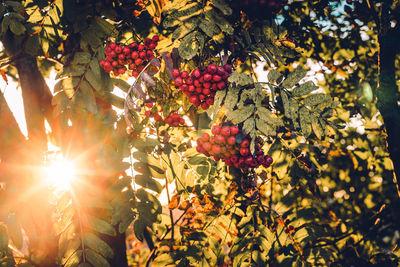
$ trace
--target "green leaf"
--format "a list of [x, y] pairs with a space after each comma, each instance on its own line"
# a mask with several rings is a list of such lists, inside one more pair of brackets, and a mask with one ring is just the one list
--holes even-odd
[[229, 35], [232, 35], [234, 31], [233, 27], [230, 24], [227, 20], [218, 14], [215, 10], [211, 9], [204, 11], [204, 14], [208, 19], [209, 20], [214, 22], [219, 26], [221, 30]]
[[312, 129], [311, 126], [310, 113], [308, 109], [304, 106], [302, 106], [299, 111], [300, 125], [303, 136], [307, 138], [311, 133]]
[[184, 59], [189, 60], [195, 56], [199, 48], [199, 43], [196, 38], [196, 32], [192, 32], [184, 37], [180, 44], [179, 48], [178, 46], [179, 55]]
[[77, 250], [69, 257], [67, 261], [64, 265], [64, 267], [74, 267], [78, 265], [80, 263], [82, 255], [82, 250]]
[[89, 69], [85, 74], [85, 78], [96, 91], [102, 91], [103, 87], [101, 81], [102, 81], [101, 77], [96, 75], [93, 71]]
[[202, 31], [208, 36], [211, 37], [211, 38], [220, 33], [220, 30], [217, 25], [213, 22], [206, 19], [204, 19], [200, 22], [199, 26]]
[[73, 62], [79, 64], [86, 64], [90, 62], [91, 58], [91, 54], [90, 54], [86, 52], [76, 52], [74, 55], [74, 57]]
[[84, 242], [84, 244], [95, 251], [99, 253], [106, 258], [111, 258], [115, 255], [112, 249], [106, 242], [101, 239], [96, 235], [91, 233], [86, 233], [83, 238]]
[[172, 38], [173, 40], [182, 38], [191, 32], [195, 30], [198, 25], [199, 27], [200, 22], [199, 18], [195, 17], [184, 22], [183, 24], [176, 28], [172, 34]]
[[287, 93], [283, 90], [281, 90], [280, 93], [282, 101], [282, 102], [284, 109], [285, 115], [287, 118], [291, 118], [290, 108], [289, 99]]
[[106, 221], [101, 219], [96, 218], [92, 216], [88, 216], [89, 218], [89, 227], [94, 230], [100, 233], [105, 234], [110, 236], [114, 236], [116, 235], [116, 231], [112, 225]]
[[105, 259], [100, 255], [94, 251], [90, 249], [86, 249], [85, 252], [86, 259], [94, 266], [99, 267], [109, 267], [110, 265], [106, 259]]
[[304, 104], [307, 106], [315, 106], [325, 102], [329, 103], [333, 100], [328, 95], [320, 93], [321, 94], [313, 94], [309, 96], [304, 99]]
[[243, 127], [244, 132], [249, 134], [254, 131], [256, 124], [255, 120], [254, 118], [250, 118], [248, 119], [244, 122]]
[[271, 125], [267, 123], [263, 120], [259, 119], [256, 119], [256, 123], [257, 129], [261, 131], [265, 136], [274, 136], [276, 135], [276, 131]]
[[312, 92], [317, 89], [318, 89], [318, 85], [317, 87], [312, 81], [309, 81], [302, 84], [297, 87], [296, 86], [292, 92], [293, 96], [297, 97], [306, 95]]
[[124, 80], [117, 78], [111, 78], [112, 83], [122, 90], [127, 93], [128, 93], [129, 89], [130, 89], [131, 85]]
[[257, 114], [259, 118], [269, 124], [275, 128], [283, 125], [283, 123], [281, 119], [276, 116], [273, 112], [268, 109], [264, 107], [258, 107], [257, 110], [258, 111]]
[[13, 20], [10, 20], [10, 24], [9, 27], [12, 32], [16, 35], [21, 35], [25, 33], [26, 29], [24, 25], [22, 23], [15, 19], [11, 19]]
[[228, 79], [228, 81], [237, 85], [244, 86], [249, 85], [254, 83], [252, 78], [247, 74], [245, 73], [241, 73], [236, 72], [232, 73]]
[[211, 3], [220, 10], [221, 10], [224, 15], [230, 15], [232, 14], [232, 10], [228, 4], [223, 0], [211, 0]]
[[289, 101], [289, 106], [290, 118], [292, 118], [293, 125], [295, 128], [299, 128], [300, 127], [298, 121], [297, 122], [299, 108], [299, 104], [297, 100], [293, 98], [292, 97]]
[[140, 219], [139, 219], [135, 221], [133, 226], [135, 235], [138, 240], [142, 242], [144, 238], [143, 231], [144, 233], [145, 226], [146, 226], [144, 221]]
[[240, 109], [238, 109], [232, 112], [229, 112], [227, 115], [227, 119], [231, 121], [233, 124], [237, 124], [241, 123], [251, 116], [254, 112], [254, 105], [250, 105]]
[[282, 86], [286, 88], [291, 88], [297, 83], [305, 76], [307, 72], [301, 67], [297, 67], [294, 71], [290, 73], [284, 81], [283, 80]]
[[311, 114], [310, 117], [312, 127], [313, 131], [317, 137], [318, 139], [322, 139], [322, 138], [324, 135], [324, 130], [321, 126], [317, 117], [313, 114]]
[[171, 13], [171, 14], [167, 15], [166, 19], [163, 21], [163, 25], [165, 28], [169, 28], [177, 26], [182, 22], [186, 21], [194, 16], [199, 15], [202, 13], [202, 7], [199, 3], [195, 2], [191, 2], [193, 3], [186, 4], [181, 7], [177, 8], [179, 9]]
[[96, 114], [97, 112], [97, 108], [95, 96], [93, 92], [92, 88], [89, 84], [89, 83], [83, 80], [80, 84], [80, 88], [79, 88], [82, 94], [83, 99], [86, 105], [87, 110], [92, 113]]
[[135, 183], [144, 187], [152, 190], [158, 193], [160, 193], [161, 192], [163, 187], [162, 187], [160, 183], [154, 180], [151, 176], [144, 174], [142, 175], [136, 175], [135, 178]]
[[237, 103], [239, 95], [240, 89], [241, 88], [234, 88], [230, 87], [227, 93], [226, 98], [224, 104], [225, 108], [228, 110], [232, 110], [235, 106]]

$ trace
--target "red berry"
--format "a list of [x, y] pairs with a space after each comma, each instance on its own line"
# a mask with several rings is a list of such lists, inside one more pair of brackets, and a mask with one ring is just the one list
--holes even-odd
[[180, 125], [184, 125], [185, 123], [185, 122], [184, 118], [180, 118], [179, 121], [179, 122]]
[[221, 81], [217, 83], [217, 87], [219, 90], [223, 90], [226, 86], [226, 85], [224, 81]]
[[190, 76], [189, 75], [187, 71], [183, 71], [180, 75], [180, 76], [182, 79], [186, 79]]
[[211, 88], [211, 83], [207, 82], [205, 82], [204, 84], [203, 82], [203, 87], [208, 89]]
[[110, 43], [109, 47], [114, 50], [117, 46], [115, 43]]
[[125, 46], [122, 51], [124, 54], [129, 54], [130, 52], [130, 48], [126, 46]]
[[210, 137], [208, 133], [203, 133], [201, 139], [203, 142], [208, 142], [206, 141], [210, 140]]
[[143, 51], [145, 48], [146, 47], [142, 44], [139, 44], [138, 47], [138, 51]]
[[240, 155], [245, 156], [247, 156], [249, 153], [250, 152], [248, 148], [241, 148], [240, 151]]
[[251, 165], [253, 161], [253, 158], [251, 156], [247, 156], [249, 157], [246, 157], [245, 161], [246, 165]]
[[148, 46], [151, 42], [152, 44], [152, 40], [148, 38], [147, 37], [144, 41], [144, 44]]
[[163, 120], [161, 116], [162, 115], [156, 114], [155, 113], [154, 118], [157, 122], [158, 120], [158, 122]]
[[248, 140], [246, 139], [244, 139], [240, 145], [242, 148], [246, 148], [249, 147], [250, 144]]
[[179, 126], [179, 122], [178, 121], [174, 121], [172, 124], [173, 127], [175, 127]]
[[201, 74], [199, 69], [195, 69], [195, 71], [194, 69], [192, 73], [193, 77], [200, 78]]
[[189, 85], [188, 88], [189, 93], [190, 92], [194, 92], [195, 91], [195, 87], [193, 85]]
[[183, 84], [182, 78], [178, 77], [175, 79], [175, 86], [179, 87], [180, 86]]
[[212, 148], [212, 152], [216, 155], [220, 153], [221, 149], [221, 147], [217, 145], [213, 145]]
[[180, 73], [178, 69], [173, 69], [172, 72], [172, 76], [176, 78], [177, 77], [181, 74]]
[[125, 59], [125, 55], [123, 54], [119, 54], [118, 57], [118, 59], [123, 59], [121, 60]]
[[273, 163], [273, 159], [270, 155], [266, 155], [268, 156], [265, 156], [265, 163], [269, 164], [269, 165]]
[[232, 66], [228, 64], [225, 64], [224, 67], [225, 71], [227, 71], [229, 73], [233, 72], [232, 71]]
[[230, 134], [230, 127], [226, 126], [225, 126], [221, 128], [221, 134], [224, 136], [229, 136]]
[[235, 135], [239, 133], [239, 129], [238, 126], [234, 125], [230, 127], [230, 129], [231, 135]]
[[213, 126], [211, 130], [212, 134], [216, 135], [220, 133], [220, 126]]
[[151, 102], [149, 102], [145, 104], [147, 106], [145, 107], [152, 108], [153, 107], [153, 103]]
[[212, 75], [208, 73], [206, 73], [203, 77], [204, 81], [211, 81], [212, 79]]
[[227, 143], [231, 145], [235, 145], [236, 144], [236, 140], [235, 136], [230, 136], [228, 139]]
[[124, 66], [122, 69], [121, 67], [118, 71], [118, 73], [122, 75], [123, 74], [124, 74], [126, 70]]
[[212, 76], [214, 77], [212, 78], [215, 83], [216, 81], [216, 83], [221, 81], [222, 78], [220, 78], [222, 77], [216, 74]]
[[237, 163], [239, 161], [239, 157], [235, 155], [233, 155], [230, 159], [233, 163]]
[[145, 116], [147, 117], [151, 117], [151, 111], [147, 110], [146, 112], [145, 110]]
[[138, 45], [135, 41], [133, 44], [132, 42], [129, 46], [129, 48], [134, 49], [136, 49]]
[[206, 100], [206, 102], [208, 105], [212, 105], [214, 102], [214, 98], [210, 97], [209, 96]]
[[188, 87], [186, 84], [184, 84], [179, 88], [183, 91], [187, 91]]
[[198, 96], [201, 102], [202, 101], [205, 99], [205, 95], [203, 94], [202, 94], [198, 95]]
[[209, 66], [208, 64], [207, 70], [209, 73], [214, 74], [216, 72], [217, 68], [214, 64], [210, 64]]
[[131, 53], [131, 57], [132, 59], [136, 59], [139, 58], [139, 53], [136, 51], [135, 51]]
[[121, 46], [117, 46], [115, 49], [115, 51], [118, 55], [119, 54], [122, 52], [122, 47]]
[[139, 54], [139, 57], [143, 59], [146, 57], [146, 52], [145, 51], [141, 51]]
[[204, 88], [202, 91], [203, 94], [205, 95], [209, 95], [210, 93], [210, 89]]
[[136, 65], [141, 65], [143, 63], [142, 59], [138, 58], [137, 59], [136, 58], [134, 62], [135, 64]]
[[185, 80], [186, 84], [191, 85], [193, 83], [193, 79], [189, 77], [190, 78], [188, 78]]
[[224, 136], [221, 135], [217, 135], [215, 139], [215, 142], [218, 144], [224, 144], [225, 143], [225, 139]]
[[194, 83], [193, 83], [195, 87], [201, 87], [202, 86], [200, 82], [198, 81], [200, 80], [195, 80]]
[[156, 43], [150, 43], [152, 44], [148, 44], [150, 45], [148, 46], [150, 50], [154, 50], [157, 45]]
[[206, 151], [210, 151], [212, 147], [212, 145], [208, 142], [206, 142], [202, 145], [203, 147]]
[[149, 58], [151, 58], [153, 56], [153, 52], [149, 50], [146, 52], [146, 57]]
[[158, 35], [154, 35], [152, 38], [153, 43], [154, 42], [158, 42], [159, 40], [159, 36]]

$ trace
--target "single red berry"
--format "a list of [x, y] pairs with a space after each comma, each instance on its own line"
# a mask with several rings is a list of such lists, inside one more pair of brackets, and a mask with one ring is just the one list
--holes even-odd
[[225, 64], [224, 67], [225, 71], [227, 71], [229, 73], [233, 72], [232, 71], [232, 66], [228, 64]]
[[180, 76], [180, 73], [178, 69], [173, 69], [172, 72], [172, 76], [176, 78], [176, 77]]
[[182, 79], [186, 79], [190, 76], [189, 75], [187, 71], [183, 71], [180, 75], [180, 76]]
[[120, 68], [118, 71], [118, 73], [122, 75], [123, 74], [125, 73], [126, 69], [124, 68]]
[[111, 58], [115, 58], [117, 55], [117, 54], [114, 50], [112, 51], [111, 51], [109, 55]]
[[240, 151], [240, 155], [245, 156], [247, 156], [249, 153], [250, 152], [248, 148], [241, 148]]
[[132, 42], [129, 46], [130, 49], [137, 49], [138, 44], [135, 42], [133, 44]]
[[154, 50], [157, 45], [156, 43], [150, 43], [152, 44], [148, 44], [150, 45], [148, 46], [150, 50]]
[[[223, 144], [225, 143], [225, 139], [224, 136], [220, 135], [217, 135], [215, 139], [215, 142], [218, 144]], [[221, 131], [222, 133], [222, 130]]]
[[245, 161], [246, 165], [251, 165], [253, 160], [254, 159], [250, 156], [246, 157]]
[[122, 51], [124, 54], [129, 54], [131, 51], [129, 47], [125, 46]]
[[270, 155], [266, 155], [265, 158], [265, 163], [269, 164], [269, 165], [273, 163], [273, 159]]
[[230, 125], [230, 129], [231, 135], [235, 135], [239, 133], [239, 127], [235, 125], [231, 126]]
[[218, 145], [213, 145], [212, 148], [212, 152], [216, 155], [220, 153], [221, 149], [222, 148]]
[[114, 50], [117, 46], [116, 44], [112, 42], [113, 43], [110, 43], [109, 47]]
[[206, 151], [210, 151], [212, 149], [212, 145], [208, 142], [206, 142], [202, 145], [203, 147]]
[[207, 110], [209, 107], [209, 106], [206, 102], [202, 102], [204, 103], [201, 103], [201, 106], [203, 110]]
[[198, 81], [200, 80], [195, 80], [193, 83], [195, 87], [201, 87], [202, 86], [200, 82]]
[[221, 128], [221, 134], [224, 136], [229, 136], [230, 134], [230, 127], [226, 126], [225, 126]]
[[121, 53], [121, 54], [118, 55], [118, 59], [123, 59], [121, 60], [125, 59], [125, 55]]
[[180, 118], [179, 121], [180, 126], [181, 125], [185, 125], [185, 121], [184, 118]]
[[206, 142], [210, 140], [210, 137], [208, 133], [203, 133], [201, 139], [203, 142]]
[[152, 39], [147, 38], [144, 40], [144, 44], [148, 46], [151, 42], [152, 44]]
[[231, 145], [235, 145], [236, 144], [236, 140], [235, 136], [230, 136], [228, 139], [227, 143]]
[[211, 83], [207, 82], [205, 82], [204, 84], [203, 82], [203, 87], [208, 89], [211, 88]]
[[143, 63], [142, 59], [138, 58], [137, 59], [136, 58], [134, 62], [135, 64], [136, 65], [141, 65]]
[[210, 89], [204, 88], [202, 91], [203, 94], [208, 96], [210, 93]]
[[132, 71], [132, 76], [137, 77], [139, 76], [139, 72], [137, 71]]
[[214, 98], [210, 97], [209, 96], [206, 100], [206, 102], [208, 105], [212, 105], [214, 102]]
[[145, 48], [146, 47], [142, 44], [139, 44], [138, 47], [138, 51], [143, 51]]
[[217, 68], [214, 64], [210, 64], [209, 66], [208, 64], [207, 70], [210, 74], [214, 74], [216, 72]]
[[187, 91], [188, 90], [188, 86], [185, 84], [184, 84], [179, 88], [183, 91]]
[[211, 74], [207, 73], [203, 76], [204, 81], [211, 81], [213, 76]]
[[233, 155], [230, 159], [233, 163], [237, 163], [239, 161], [239, 157], [237, 155]]
[[196, 88], [192, 85], [189, 85], [188, 88], [189, 93], [190, 92], [194, 92]]
[[167, 117], [165, 120], [165, 123], [170, 125], [170, 123], [171, 125], [173, 121], [171, 117]]
[[240, 145], [242, 148], [246, 148], [249, 147], [250, 144], [248, 140], [246, 139], [244, 139]]
[[147, 110], [146, 112], [145, 110], [145, 116], [149, 118], [150, 116], [151, 118], [151, 111]]
[[218, 125], [214, 126], [213, 126], [211, 130], [212, 134], [217, 135], [220, 133], [220, 126], [216, 126]]
[[194, 71], [193, 69], [192, 76], [196, 78], [200, 78], [201, 74], [200, 70], [199, 69], [195, 69]]
[[146, 52], [145, 51], [141, 51], [139, 54], [139, 57], [143, 59], [146, 58]]
[[153, 56], [153, 52], [149, 50], [146, 52], [146, 57], [149, 58], [151, 58]]
[[219, 90], [223, 90], [226, 86], [226, 85], [224, 81], [221, 81], [217, 83], [217, 87]]
[[206, 97], [204, 94], [199, 94], [198, 96], [200, 100], [200, 101], [204, 101]]
[[145, 107], [152, 108], [153, 107], [153, 103], [151, 102], [149, 102], [145, 104], [147, 106]]
[[117, 46], [115, 49], [115, 51], [118, 55], [119, 54], [122, 52], [122, 47], [121, 46]]
[[179, 87], [180, 86], [183, 84], [182, 78], [178, 77], [175, 79], [175, 86]]
[[154, 35], [152, 38], [153, 43], [154, 42], [158, 42], [159, 40], [159, 36], [158, 35]]
[[174, 121], [172, 124], [173, 127], [175, 127], [179, 126], [179, 122], [178, 121]]
[[139, 53], [136, 51], [135, 51], [131, 53], [131, 57], [132, 59], [136, 59], [139, 58]]
[[212, 78], [214, 83], [215, 81], [216, 83], [220, 82], [222, 78], [220, 77], [222, 76], [220, 76], [216, 74], [212, 76], [214, 77]]

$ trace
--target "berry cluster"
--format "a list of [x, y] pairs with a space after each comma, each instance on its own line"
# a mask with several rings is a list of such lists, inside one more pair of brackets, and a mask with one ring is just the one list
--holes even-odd
[[224, 124], [213, 126], [211, 131], [213, 135], [211, 136], [205, 132], [197, 141], [197, 151], [206, 155], [207, 156], [213, 156], [216, 161], [220, 159], [224, 160], [227, 165], [243, 169], [255, 168], [260, 166], [269, 167], [273, 161], [272, 157], [264, 154], [260, 146], [257, 143], [255, 150], [255, 155], [251, 155], [250, 148], [250, 137], [243, 132], [238, 126], [224, 123]]
[[172, 113], [170, 113], [165, 119], [165, 123], [170, 125], [171, 126], [176, 127], [180, 125], [185, 125], [185, 121], [178, 113], [174, 112]]
[[145, 39], [143, 44], [135, 42], [130, 44], [126, 46], [122, 45], [118, 45], [113, 42], [110, 43], [106, 46], [105, 51], [107, 58], [100, 61], [100, 66], [108, 73], [113, 72], [114, 75], [117, 76], [126, 72], [127, 68], [125, 65], [131, 70], [134, 77], [137, 77], [147, 64], [150, 60], [154, 58], [154, 50], [157, 45], [159, 40], [159, 36], [155, 35], [152, 39]]
[[205, 110], [209, 108], [214, 102], [214, 97], [217, 90], [222, 90], [226, 88], [228, 81], [227, 81], [232, 71], [232, 66], [228, 64], [223, 66], [218, 66], [211, 64], [201, 70], [197, 68], [192, 71], [190, 75], [187, 71], [180, 72], [178, 69], [175, 69], [171, 72], [175, 79], [175, 86], [181, 90], [185, 94], [189, 97], [189, 101], [196, 107], [201, 106], [201, 108]]
[[153, 103], [151, 102], [149, 102], [144, 105], [149, 109], [145, 111], [145, 116], [149, 118], [153, 117], [156, 122], [160, 122], [164, 121], [167, 124], [173, 127], [175, 127], [185, 125], [185, 121], [177, 112], [173, 112], [168, 115], [165, 119], [165, 121], [163, 118], [156, 109], [153, 109]]

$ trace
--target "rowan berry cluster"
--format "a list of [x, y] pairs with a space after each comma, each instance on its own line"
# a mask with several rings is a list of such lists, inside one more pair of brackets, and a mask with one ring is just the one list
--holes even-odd
[[174, 112], [170, 113], [164, 120], [163, 118], [157, 110], [153, 109], [153, 102], [149, 102], [144, 105], [149, 109], [145, 111], [145, 116], [149, 118], [155, 118], [153, 119], [157, 122], [161, 122], [163, 121], [167, 124], [173, 127], [175, 127], [185, 125], [185, 120], [176, 112]]
[[189, 101], [196, 107], [201, 106], [201, 108], [205, 110], [209, 108], [214, 102], [214, 98], [216, 91], [225, 89], [228, 83], [228, 79], [232, 71], [232, 66], [228, 64], [223, 66], [218, 66], [211, 64], [206, 67], [202, 69], [195, 68], [190, 74], [186, 71], [181, 72], [177, 69], [172, 70], [172, 74], [175, 79], [175, 86], [181, 90], [185, 94], [189, 97]]
[[155, 35], [152, 39], [145, 39], [143, 43], [134, 42], [128, 45], [119, 45], [113, 42], [108, 44], [105, 49], [106, 59], [100, 61], [100, 66], [108, 73], [112, 72], [116, 76], [123, 74], [127, 71], [127, 68], [132, 71], [132, 76], [137, 77], [147, 64], [151, 60], [155, 57], [154, 54], [154, 50], [157, 45], [159, 40], [159, 36]]
[[165, 123], [170, 125], [171, 126], [176, 127], [180, 125], [185, 125], [185, 121], [178, 113], [174, 112], [172, 113], [171, 113], [164, 119]]
[[258, 144], [255, 147], [255, 152], [253, 156], [250, 151], [250, 137], [242, 130], [238, 126], [227, 123], [224, 123], [220, 125], [213, 126], [211, 130], [212, 134], [211, 136], [207, 133], [202, 134], [201, 138], [197, 139], [197, 151], [206, 155], [207, 156], [213, 156], [216, 161], [221, 159], [229, 166], [234, 166], [243, 169], [256, 168], [262, 165], [265, 167], [269, 167], [273, 161], [272, 157], [264, 154], [261, 148]]

